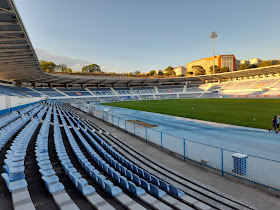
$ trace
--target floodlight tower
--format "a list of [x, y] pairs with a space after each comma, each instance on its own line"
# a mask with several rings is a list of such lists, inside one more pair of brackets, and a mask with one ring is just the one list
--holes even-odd
[[215, 54], [214, 41], [217, 36], [217, 33], [216, 32], [212, 32], [210, 35], [210, 38], [213, 39], [213, 74], [215, 74]]

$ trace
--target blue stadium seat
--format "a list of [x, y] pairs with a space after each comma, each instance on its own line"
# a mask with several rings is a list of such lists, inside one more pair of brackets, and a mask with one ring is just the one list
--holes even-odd
[[140, 187], [137, 187], [133, 182], [129, 181], [128, 180], [129, 190], [133, 195], [138, 196], [143, 195], [145, 192], [145, 190]]
[[180, 190], [176, 187], [172, 185], [169, 185], [170, 191], [171, 194], [177, 197], [181, 197], [182, 196], [185, 194], [184, 192]]
[[162, 196], [166, 195], [166, 192], [162, 190], [161, 190], [156, 186], [152, 184], [150, 184], [150, 193], [156, 197], [159, 198], [164, 197]]
[[152, 175], [151, 176], [151, 182], [157, 186], [161, 186], [159, 184], [159, 179], [156, 177]]
[[84, 181], [81, 181], [85, 179], [80, 179], [77, 181], [78, 185], [78, 190], [85, 196], [95, 192], [96, 191], [94, 187], [90, 185], [86, 184], [84, 184]]
[[53, 169], [47, 170], [39, 169], [39, 170], [43, 177], [44, 176], [50, 176], [55, 175], [55, 171]]
[[141, 178], [140, 179], [140, 186], [145, 190], [149, 192], [150, 192], [150, 184], [145, 180]]
[[133, 174], [133, 181], [136, 185], [140, 185], [141, 184], [140, 181], [139, 176], [135, 174]]
[[115, 196], [121, 193], [122, 193], [122, 191], [119, 187], [115, 186], [114, 186], [112, 182], [108, 180], [104, 181], [105, 186], [105, 190], [112, 196]]
[[128, 182], [126, 178], [122, 176], [120, 176], [120, 185], [126, 189], [128, 189], [129, 185], [128, 187]]
[[117, 182], [118, 183], [120, 183], [120, 173], [116, 171], [114, 171], [113, 174], [113, 180]]
[[26, 187], [27, 187], [27, 183], [25, 179], [21, 179], [17, 181], [10, 181], [9, 178], [8, 174], [4, 173], [1, 174], [1, 175], [5, 181], [8, 189], [9, 189], [9, 193], [10, 192]]
[[101, 186], [103, 189], [105, 187], [104, 184], [105, 179], [106, 181], [106, 177], [103, 175], [98, 175], [97, 178], [99, 186]]
[[51, 194], [52, 194], [65, 189], [63, 184], [59, 182], [53, 183], [47, 182], [49, 181], [44, 175], [42, 178], [45, 182], [45, 184], [47, 188], [50, 193]]
[[151, 182], [151, 176], [149, 172], [144, 171], [144, 178], [149, 182]]
[[164, 181], [163, 180], [159, 180], [160, 188], [167, 192], [169, 192], [169, 184], [168, 184]]
[[131, 171], [127, 170], [126, 173], [126, 178], [129, 180], [133, 180], [133, 176]]

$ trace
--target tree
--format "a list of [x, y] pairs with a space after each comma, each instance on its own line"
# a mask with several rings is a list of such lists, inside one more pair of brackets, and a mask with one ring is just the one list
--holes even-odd
[[155, 70], [151, 70], [149, 73], [149, 75], [153, 76], [154, 74], [155, 76], [156, 72]]
[[190, 72], [192, 72], [194, 76], [199, 75], [205, 75], [206, 71], [205, 70], [202, 66], [196, 65], [194, 66], [192, 66], [191, 69], [192, 71]]
[[[220, 70], [219, 66], [215, 65], [215, 74], [218, 73], [220, 73]], [[213, 74], [213, 66], [214, 65], [210, 66], [209, 70], [209, 74]]]
[[132, 75], [132, 73], [130, 72], [126, 74], [128, 75], [126, 76], [131, 77]]
[[280, 65], [280, 61], [278, 61], [278, 62], [273, 65]]
[[56, 70], [60, 71], [61, 72], [67, 72], [67, 68], [68, 69], [66, 65], [64, 64], [60, 64], [56, 66]]
[[252, 68], [246, 63], [244, 63], [240, 65], [238, 69], [239, 70], [243, 70]]
[[173, 69], [174, 68], [170, 66], [165, 69], [166, 73], [165, 74], [169, 76], [172, 75], [176, 75], [176, 74]]
[[159, 76], [163, 76], [164, 74], [162, 70], [159, 70], [158, 73]]
[[44, 72], [49, 72], [51, 73], [55, 71], [56, 67], [57, 67], [55, 63], [51, 62], [47, 62], [47, 61], [42, 60], [41, 59], [40, 64]]
[[272, 64], [272, 62], [270, 61], [263, 61], [257, 66], [260, 67], [271, 66]]
[[73, 72], [71, 68], [67, 68], [66, 71], [68, 73], [72, 73]]
[[82, 68], [82, 72], [101, 72], [100, 67], [96, 64], [90, 64], [92, 65], [85, 66]]
[[220, 69], [218, 73], [222, 73], [229, 72], [229, 67], [224, 67], [220, 68]]

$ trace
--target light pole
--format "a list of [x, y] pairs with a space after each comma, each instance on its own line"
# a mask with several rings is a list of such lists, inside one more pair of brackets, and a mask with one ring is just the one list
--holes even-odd
[[213, 39], [213, 74], [215, 74], [215, 54], [214, 41], [217, 36], [216, 32], [212, 32], [210, 35], [210, 38]]

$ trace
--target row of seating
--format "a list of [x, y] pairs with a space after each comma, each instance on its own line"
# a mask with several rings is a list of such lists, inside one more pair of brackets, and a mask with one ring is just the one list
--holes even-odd
[[[112, 167], [101, 158], [98, 154], [88, 143], [75, 126], [73, 122], [80, 127], [80, 129], [82, 132], [94, 146], [101, 154], [103, 156], [107, 153], [90, 135], [85, 128], [86, 128], [86, 125], [81, 121], [75, 122], [76, 117], [72, 115], [71, 117], [68, 116], [72, 112], [68, 112], [68, 114], [66, 114], [66, 117], [71, 125], [72, 125], [74, 132], [76, 133], [84, 147], [97, 164], [101, 167], [106, 174], [123, 187], [131, 193], [135, 195], [136, 196], [140, 196], [146, 193], [142, 188], [136, 186], [133, 182], [133, 180], [129, 181], [124, 177], [120, 177], [120, 174]], [[113, 186], [112, 182], [108, 180], [104, 181], [99, 177], [94, 177], [99, 184], [113, 196], [118, 192], [121, 193], [121, 189], [117, 188], [119, 187]], [[120, 181], [121, 178], [126, 184], [123, 185]], [[70, 117], [73, 121], [72, 123], [70, 119]], [[105, 179], [105, 178], [102, 174], [101, 176]], [[112, 162], [109, 164], [113, 165]], [[94, 175], [92, 176], [98, 176], [96, 175], [92, 174]], [[113, 159], [110, 160], [114, 161]], [[117, 179], [115, 178], [118, 177]]]
[[[168, 195], [163, 191], [158, 189], [155, 185], [148, 184], [146, 185], [151, 186], [151, 191], [145, 191], [142, 186], [137, 183], [136, 178], [138, 178], [138, 183], [140, 178], [131, 171], [127, 170], [127, 176], [125, 173], [121, 175], [116, 168], [116, 164], [120, 164], [105, 151], [101, 149], [103, 149], [93, 138], [88, 132], [89, 130], [83, 129], [83, 122], [76, 123], [80, 128], [79, 130], [75, 127], [73, 127], [74, 123], [71, 123], [74, 131], [77, 134], [78, 138], [81, 142], [90, 155], [94, 160], [111, 179], [125, 190], [138, 197], [145, 202], [154, 207], [169, 208], [164, 204], [156, 198], [161, 198], [160, 200], [164, 201], [169, 203], [176, 208], [180, 206], [184, 208], [188, 207], [178, 199], [173, 198]], [[96, 151], [92, 149], [88, 142], [85, 140], [85, 138], [95, 146], [92, 146], [95, 148], [99, 146], [100, 150], [96, 149]], [[108, 158], [102, 158], [104, 153]], [[155, 196], [153, 198], [148, 194]], [[84, 134], [82, 135], [79, 132], [79, 131]], [[131, 179], [127, 177], [130, 175]], [[145, 193], [147, 192], [150, 194]]]
[[3, 167], [6, 173], [2, 173], [1, 176], [3, 177], [10, 192], [26, 187], [27, 187], [27, 183], [25, 179], [25, 175], [24, 171], [25, 169], [24, 165], [24, 161], [28, 144], [33, 134], [34, 130], [38, 127], [40, 121], [41, 120], [36, 117], [30, 121], [27, 125], [17, 136], [13, 142], [10, 148], [11, 149], [7, 151], [6, 158], [4, 161], [5, 165]]
[[[139, 172], [135, 169], [139, 168], [135, 165], [126, 160], [127, 164], [131, 166], [130, 168], [123, 166], [124, 162], [123, 163], [119, 162], [102, 148], [90, 135], [85, 132], [85, 129], [81, 128], [81, 129], [88, 138], [91, 141], [95, 148], [102, 156], [102, 157], [108, 162], [104, 164], [105, 171], [108, 171], [109, 175], [111, 175], [113, 179], [123, 187], [129, 191], [133, 194], [137, 196], [139, 196], [147, 192], [158, 198], [159, 198], [165, 195], [166, 193], [158, 188], [158, 187], [151, 184], [139, 177], [140, 176], [136, 173]], [[93, 133], [93, 132], [89, 130], [89, 132]], [[140, 169], [143, 173], [144, 173], [142, 169]], [[110, 147], [112, 146], [107, 145]]]
[[16, 119], [20, 116], [18, 112], [13, 112], [11, 113], [6, 115], [0, 118], [0, 128], [6, 125], [12, 121]]
[[40, 169], [39, 170], [42, 176], [42, 178], [45, 183], [46, 187], [50, 193], [51, 194], [58, 192], [65, 189], [63, 184], [60, 182], [58, 177], [53, 169], [53, 167], [50, 160], [48, 149], [48, 142], [50, 123], [52, 111], [52, 108], [50, 107], [47, 112], [46, 116], [39, 133], [37, 137], [35, 152], [37, 163]]
[[[64, 170], [71, 180], [75, 185], [80, 192], [85, 196], [95, 192], [95, 188], [93, 186], [89, 185], [88, 184], [87, 180], [82, 177], [82, 176], [73, 165], [66, 151], [62, 138], [60, 130], [60, 127], [58, 123], [54, 123], [54, 134], [55, 146], [58, 157]], [[69, 139], [74, 138], [73, 137], [64, 119], [60, 110], [58, 110], [60, 117], [64, 127], [64, 129], [68, 138]]]
[[25, 115], [23, 115], [23, 116], [13, 122], [12, 122], [4, 127], [0, 130], [0, 152], [3, 147], [13, 135], [17, 133], [30, 119], [30, 117]]
[[[130, 180], [134, 181], [136, 184], [157, 197], [161, 197], [165, 195], [165, 191], [176, 197], [180, 197], [184, 195], [184, 192], [178, 189], [178, 188], [159, 179], [153, 175], [137, 166], [129, 161], [121, 155], [114, 150], [112, 146], [111, 146], [103, 140], [90, 129], [86, 128], [91, 134], [99, 143], [98, 143], [89, 137], [89, 138], [98, 151], [101, 153], [106, 160], [112, 163], [114, 168], [120, 172]], [[106, 150], [106, 151], [100, 146], [101, 144]], [[81, 129], [83, 132], [84, 130], [82, 127]], [[108, 150], [109, 154], [106, 152]]]
[[21, 115], [25, 114], [29, 112], [35, 108], [36, 108], [41, 104], [37, 103], [39, 104], [32, 105], [20, 110], [19, 111], [20, 116]]
[[[112, 179], [122, 187], [122, 188], [127, 190], [136, 196], [139, 196], [140, 199], [147, 196], [147, 192], [148, 193], [162, 201], [170, 203], [170, 205], [177, 207], [187, 207], [185, 203], [188, 203], [189, 196], [185, 195], [185, 193], [177, 188], [177, 187], [166, 182], [160, 179], [127, 160], [126, 159], [117, 161], [117, 158], [115, 159], [102, 148], [93, 138], [93, 137], [97, 138], [105, 144], [107, 148], [115, 152], [112, 146], [103, 141], [99, 136], [99, 132], [93, 131], [86, 127], [85, 129], [82, 122], [83, 117], [79, 117], [73, 116], [76, 120], [81, 122], [75, 124], [79, 124], [80, 130], [84, 135], [93, 146], [103, 159], [107, 161], [107, 163], [103, 164], [104, 169]], [[79, 136], [79, 138], [86, 149], [90, 146], [83, 143], [83, 138]], [[92, 133], [92, 137], [88, 133]]]
[[[110, 175], [111, 179], [109, 179], [92, 165], [84, 155], [74, 138], [69, 138], [69, 135], [68, 137], [69, 141], [74, 152], [76, 156], [81, 164], [96, 183], [106, 191], [116, 200], [123, 205], [128, 209], [144, 209], [143, 206], [142, 206], [127, 195], [118, 187], [114, 185], [114, 183], [110, 180], [114, 179]], [[105, 166], [104, 168], [105, 161], [91, 148], [89, 144], [87, 144], [87, 147], [85, 147], [91, 157], [96, 163], [103, 171], [104, 172], [109, 175], [108, 170], [107, 172]], [[83, 144], [87, 143], [79, 131], [75, 126], [71, 119], [70, 121], [71, 116], [67, 114], [68, 113], [63, 111], [64, 115], [68, 122], [71, 126], [78, 137], [78, 138]], [[161, 206], [166, 206], [160, 202], [156, 202], [161, 204]], [[155, 201], [152, 199], [148, 199], [148, 201]], [[65, 129], [69, 129], [68, 127]], [[69, 132], [70, 134], [70, 129]]]

